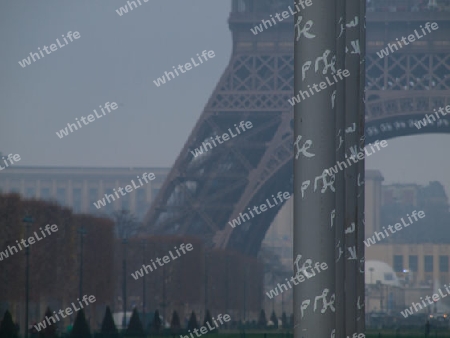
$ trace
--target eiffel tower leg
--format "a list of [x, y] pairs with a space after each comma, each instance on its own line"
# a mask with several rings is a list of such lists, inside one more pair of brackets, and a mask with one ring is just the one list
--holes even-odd
[[[333, 79], [330, 63], [336, 52], [336, 38], [335, 1], [317, 1], [294, 17], [295, 31], [294, 49], [295, 57], [295, 68], [294, 91], [295, 95], [302, 91], [303, 98], [294, 107], [294, 141], [300, 140], [294, 149], [294, 168], [294, 258], [297, 262], [295, 269], [296, 274], [314, 280], [307, 280], [294, 288], [294, 334], [296, 338], [305, 338], [330, 337], [333, 333], [335, 326], [335, 238], [334, 230], [330, 228], [330, 216], [335, 208], [335, 189], [333, 185], [334, 178], [326, 174], [324, 170], [334, 166], [336, 157], [335, 132], [336, 109], [332, 101], [334, 86], [329, 84], [319, 92], [313, 92], [314, 85]], [[328, 268], [318, 273], [310, 268], [316, 262], [325, 263]], [[314, 28], [314, 36], [305, 33], [305, 29], [308, 25]], [[296, 152], [304, 148], [305, 142], [310, 145], [308, 152]], [[303, 266], [307, 268], [301, 272]], [[313, 262], [308, 264], [309, 259]]]

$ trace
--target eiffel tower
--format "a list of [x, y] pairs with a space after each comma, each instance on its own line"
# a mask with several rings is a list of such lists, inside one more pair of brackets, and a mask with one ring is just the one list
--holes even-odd
[[[229, 19], [229, 26], [233, 36], [233, 51], [230, 62], [212, 94], [144, 221], [148, 231], [155, 234], [187, 234], [201, 237], [208, 246], [238, 251], [250, 255], [256, 255], [267, 230], [281, 207], [281, 203], [265, 212], [232, 228], [228, 222], [281, 191], [292, 193], [293, 157], [293, 108], [287, 101], [293, 97], [294, 57], [294, 23], [293, 16], [270, 26], [270, 16], [295, 7], [290, 0], [232, 0], [232, 9]], [[368, 2], [367, 24], [366, 95], [366, 143], [399, 136], [435, 132], [450, 132], [449, 115], [418, 131], [413, 122], [450, 102], [450, 44], [445, 37], [449, 29], [449, 12], [417, 7], [415, 0], [379, 0]], [[411, 34], [423, 21], [438, 21], [440, 30], [429, 35], [410, 49], [405, 48], [380, 59], [376, 52], [403, 35]], [[197, 156], [190, 152], [217, 136], [227, 133], [242, 121], [251, 121], [253, 127], [234, 138]], [[432, 5], [440, 6], [442, 1], [431, 1]], [[355, 46], [349, 52], [357, 52], [359, 46]], [[250, 30], [260, 25], [262, 31]], [[267, 20], [264, 26], [260, 20]]]
[[[293, 16], [270, 27], [269, 22], [264, 32], [254, 35], [250, 29], [261, 23], [261, 19], [268, 19], [270, 14], [293, 7], [290, 0], [233, 0], [229, 23], [233, 38], [233, 52], [230, 62], [215, 89], [146, 217], [145, 222], [152, 233], [165, 234], [188, 234], [202, 237], [207, 245], [236, 250], [251, 255], [256, 255], [266, 231], [282, 205], [277, 205], [259, 216], [247, 221], [233, 229], [227, 222], [253, 206], [259, 205], [272, 195], [280, 191], [292, 192], [293, 165], [292, 160], [293, 132], [293, 107], [287, 102], [293, 95], [294, 60], [293, 49], [294, 34], [293, 27]], [[191, 152], [213, 137], [227, 133], [229, 128], [236, 134], [235, 126], [242, 121], [250, 121], [254, 127], [195, 158]]]

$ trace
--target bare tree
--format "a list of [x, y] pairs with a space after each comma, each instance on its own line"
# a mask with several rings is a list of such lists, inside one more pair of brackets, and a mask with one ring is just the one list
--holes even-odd
[[112, 213], [111, 217], [115, 224], [117, 237], [123, 239], [127, 239], [132, 236], [136, 235], [141, 227], [141, 223], [137, 219], [129, 210], [124, 209], [117, 211]]

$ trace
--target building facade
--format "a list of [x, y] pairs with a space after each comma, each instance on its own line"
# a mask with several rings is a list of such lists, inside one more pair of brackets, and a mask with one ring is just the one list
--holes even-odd
[[[12, 166], [0, 172], [0, 191], [4, 193], [15, 192], [26, 198], [32, 198], [55, 201], [60, 205], [72, 208], [74, 213], [109, 214], [114, 211], [122, 209], [130, 210], [138, 219], [142, 219], [148, 209], [149, 205], [158, 193], [161, 186], [170, 168], [94, 168], [72, 167], [36, 167]], [[140, 187], [122, 196], [118, 193], [120, 197], [98, 209], [93, 203], [105, 197], [105, 193], [114, 196], [114, 189], [123, 188], [132, 184], [132, 180]], [[142, 180], [144, 185], [140, 186], [139, 179], [145, 173], [154, 173], [155, 179], [146, 183]]]

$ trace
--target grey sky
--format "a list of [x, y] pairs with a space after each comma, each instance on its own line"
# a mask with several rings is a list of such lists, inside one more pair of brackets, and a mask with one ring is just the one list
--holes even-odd
[[[232, 42], [227, 20], [231, 5], [229, 0], [151, 0], [121, 17], [114, 11], [127, 3], [122, 0], [44, 0], [17, 0], [2, 2], [0, 10], [0, 56], [2, 61], [0, 65], [0, 150], [4, 153], [19, 153], [22, 158], [19, 165], [77, 166], [171, 166], [201, 113], [217, 82], [225, 69], [231, 54]], [[426, 135], [388, 140], [388, 147], [368, 158], [367, 168], [380, 169], [387, 182], [414, 182], [425, 184], [431, 180], [440, 180], [450, 192], [447, 135]], [[119, 109], [60, 140], [55, 133], [77, 118], [87, 115], [107, 101], [121, 103]], [[214, 50], [216, 57], [196, 68], [157, 88], [152, 81], [174, 66], [185, 63], [204, 50]], [[44, 45], [48, 46], [69, 31], [80, 31], [80, 38], [24, 68], [17, 63]]]

